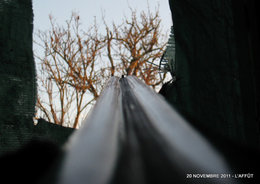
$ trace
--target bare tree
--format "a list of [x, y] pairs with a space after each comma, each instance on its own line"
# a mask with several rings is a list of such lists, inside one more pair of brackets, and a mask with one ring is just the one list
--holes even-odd
[[85, 32], [81, 30], [80, 18], [79, 15], [73, 13], [70, 20], [66, 21], [66, 26], [62, 26], [56, 23], [50, 15], [51, 28], [48, 32], [39, 31], [37, 44], [43, 48], [43, 53], [37, 55], [38, 63], [38, 80], [39, 88], [37, 104], [38, 110], [38, 114], [49, 121], [60, 125], [78, 127], [81, 119], [86, 115], [87, 109], [98, 97], [106, 80], [111, 76], [134, 75], [144, 80], [146, 83], [154, 88], [162, 83], [163, 79], [159, 77], [157, 64], [158, 64], [166, 44], [166, 38], [161, 35], [160, 28], [160, 19], [158, 9], [154, 14], [149, 11], [141, 13], [139, 18], [133, 9], [131, 19], [125, 18], [122, 24], [118, 25], [114, 23], [111, 29], [104, 20], [106, 27], [105, 34], [100, 34], [96, 22]]
[[[125, 18], [124, 23], [118, 26], [118, 25], [113, 24], [113, 28], [112, 32], [107, 26], [107, 42], [106, 46], [108, 51], [108, 57], [111, 63], [113, 63], [113, 57], [111, 57], [110, 51], [112, 47], [115, 52], [115, 57], [120, 61], [119, 63], [121, 71], [119, 72], [129, 75], [134, 75], [144, 80], [146, 84], [155, 87], [161, 84], [162, 80], [158, 76], [159, 71], [157, 66], [158, 62], [161, 57], [163, 53], [166, 42], [165, 42], [160, 29], [160, 19], [158, 9], [153, 15], [150, 11], [146, 12], [141, 12], [140, 17], [137, 17], [136, 11], [132, 10], [132, 17], [129, 19]], [[114, 44], [110, 44], [111, 40], [114, 40]], [[110, 66], [113, 68], [113, 65]]]

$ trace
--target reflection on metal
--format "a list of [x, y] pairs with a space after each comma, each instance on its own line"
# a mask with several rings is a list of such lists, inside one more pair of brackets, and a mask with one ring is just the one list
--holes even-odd
[[[159, 183], [187, 183], [186, 174], [221, 173], [231, 173], [225, 162], [216, 150], [172, 108], [165, 101], [161, 96], [157, 94], [135, 77], [129, 76], [120, 79], [116, 77], [111, 78], [101, 96], [80, 130], [73, 135], [66, 148], [67, 151], [60, 176], [60, 183], [65, 184], [81, 184], [85, 183], [92, 184], [119, 183], [130, 184]], [[210, 183], [222, 183], [224, 180], [216, 179], [209, 179]], [[230, 179], [226, 179], [225, 183], [231, 183]]]
[[106, 183], [110, 180], [118, 156], [118, 148], [119, 126], [122, 122], [122, 118], [120, 110], [120, 87], [118, 78], [113, 77], [108, 83], [92, 111], [85, 121], [83, 127], [72, 136], [67, 146], [67, 154], [65, 158], [62, 175], [60, 183], [65, 184], [79, 184], [83, 183], [92, 184], [97, 184]]

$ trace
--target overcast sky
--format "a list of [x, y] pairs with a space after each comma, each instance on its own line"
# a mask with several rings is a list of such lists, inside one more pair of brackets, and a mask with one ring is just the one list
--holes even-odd
[[104, 12], [106, 21], [110, 23], [113, 21], [117, 22], [121, 22], [122, 17], [125, 15], [129, 15], [129, 6], [139, 11], [143, 10], [147, 10], [147, 1], [149, 1], [150, 10], [154, 10], [159, 3], [159, 9], [162, 20], [162, 24], [164, 29], [168, 29], [171, 25], [171, 15], [168, 3], [168, 0], [33, 0], [34, 18], [34, 30], [39, 30], [37, 29], [46, 30], [50, 26], [49, 20], [48, 18], [51, 13], [55, 18], [57, 22], [62, 23], [69, 18], [72, 12], [77, 12], [81, 16], [81, 20], [84, 25], [91, 24], [96, 16], [96, 18], [98, 23], [101, 22], [102, 15], [102, 11]]

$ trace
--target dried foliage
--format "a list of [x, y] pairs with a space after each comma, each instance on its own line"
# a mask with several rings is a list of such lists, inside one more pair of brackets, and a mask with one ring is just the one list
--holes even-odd
[[83, 31], [79, 15], [73, 13], [70, 20], [66, 21], [66, 25], [62, 26], [56, 23], [50, 15], [51, 28], [48, 32], [39, 31], [37, 35], [38, 39], [37, 44], [42, 47], [43, 52], [37, 55], [38, 63], [38, 82], [39, 88], [37, 104], [38, 110], [38, 117], [41, 116], [49, 121], [60, 125], [78, 127], [80, 122], [86, 114], [88, 107], [96, 101], [105, 83], [111, 76], [134, 75], [144, 80], [146, 84], [150, 85], [154, 88], [162, 83], [164, 78], [159, 77], [157, 65], [163, 53], [166, 43], [166, 38], [162, 36], [160, 28], [160, 19], [158, 9], [154, 14], [149, 11], [143, 12], [138, 17], [136, 11], [131, 10], [132, 14], [131, 18], [125, 18], [123, 22], [119, 25], [114, 23], [110, 28], [104, 19], [105, 30], [103, 34], [99, 33], [99, 28], [96, 22], [86, 31]]

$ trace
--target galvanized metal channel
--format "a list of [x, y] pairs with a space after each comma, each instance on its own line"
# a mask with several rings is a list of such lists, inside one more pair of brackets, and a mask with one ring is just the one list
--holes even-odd
[[[67, 152], [65, 156], [59, 183], [66, 184], [81, 184], [85, 183], [92, 184], [122, 183], [126, 184], [185, 183], [191, 183], [192, 179], [187, 180], [187, 174], [230, 173], [228, 166], [219, 153], [210, 145], [208, 141], [204, 138], [169, 105], [164, 99], [135, 77], [128, 76], [120, 79], [116, 77], [111, 78], [92, 111], [86, 120], [82, 128], [72, 136], [66, 148]], [[207, 183], [222, 183], [224, 180], [216, 179], [211, 179], [202, 182]], [[232, 183], [237, 183], [230, 179], [226, 179], [225, 182]]]
[[66, 148], [67, 152], [62, 167], [62, 171], [60, 179], [60, 183], [65, 184], [100, 184], [108, 183], [112, 176], [118, 156], [119, 148], [119, 140], [120, 124], [122, 124], [122, 118], [121, 107], [119, 78], [113, 77], [109, 81], [90, 114], [85, 121], [83, 126], [72, 136]]

